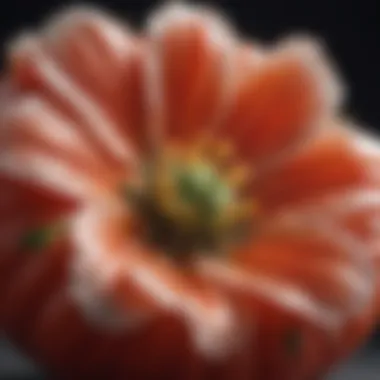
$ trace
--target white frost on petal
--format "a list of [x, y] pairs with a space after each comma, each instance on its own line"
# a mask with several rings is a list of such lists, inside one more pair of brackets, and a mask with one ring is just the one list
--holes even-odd
[[314, 299], [311, 294], [292, 284], [277, 280], [273, 278], [251, 271], [248, 273], [241, 269], [235, 268], [230, 265], [213, 261], [204, 261], [200, 263], [200, 269], [207, 278], [243, 292], [248, 292], [253, 295], [290, 311], [301, 315], [309, 319], [318, 325], [330, 330], [335, 330], [341, 326], [345, 318], [341, 313], [322, 304], [318, 300]]
[[280, 44], [280, 49], [287, 52], [297, 58], [313, 76], [316, 85], [328, 110], [334, 110], [344, 103], [347, 92], [344, 82], [340, 76], [337, 68], [332, 59], [327, 56], [326, 50], [322, 41], [311, 36], [299, 34], [300, 35], [294, 35], [283, 40]]
[[164, 97], [163, 92], [165, 84], [162, 77], [164, 52], [162, 43], [165, 36], [169, 34], [180, 35], [187, 26], [197, 25], [204, 28], [206, 42], [209, 50], [219, 57], [220, 67], [216, 62], [215, 66], [216, 70], [222, 69], [222, 73], [220, 77], [223, 82], [218, 108], [208, 127], [212, 130], [218, 126], [226, 115], [236, 88], [236, 73], [235, 61], [238, 45], [235, 31], [228, 21], [219, 13], [210, 8], [204, 6], [169, 2], [151, 14], [147, 21], [146, 28], [152, 44], [146, 64], [146, 81], [145, 85], [147, 90], [149, 117], [148, 123], [150, 132], [153, 136], [153, 143], [160, 140], [165, 129], [163, 124], [165, 115], [167, 111], [166, 106], [163, 102]]
[[[341, 266], [342, 272], [336, 274], [336, 276], [343, 276], [347, 286], [352, 288], [351, 294], [361, 294], [357, 297], [350, 297], [346, 300], [346, 304], [344, 312], [346, 318], [360, 313], [363, 308], [371, 301], [374, 290], [373, 283], [374, 273], [374, 269], [371, 263], [368, 259], [371, 253], [371, 248], [354, 234], [343, 226], [339, 216], [347, 215], [356, 211], [363, 211], [363, 207], [370, 204], [367, 197], [358, 195], [355, 200], [355, 192], [340, 194], [333, 197], [329, 197], [316, 203], [301, 206], [297, 209], [285, 211], [284, 210], [268, 222], [267, 233], [272, 233], [276, 234], [276, 231], [289, 234], [295, 233], [295, 237], [304, 235], [320, 238], [324, 241], [328, 242], [329, 246], [344, 255], [348, 261], [357, 271], [344, 270]], [[359, 289], [353, 289], [351, 285], [357, 283]]]
[[[218, 360], [230, 354], [242, 340], [241, 329], [229, 302], [220, 295], [213, 292], [210, 298], [202, 299], [206, 294], [202, 290], [199, 294], [195, 289], [190, 288], [182, 289], [180, 284], [170, 282], [165, 273], [140, 257], [138, 252], [134, 253], [132, 246], [128, 248], [128, 252], [114, 252], [124, 247], [114, 247], [112, 253], [107, 253], [101, 242], [102, 238], [93, 240], [93, 233], [97, 234], [99, 220], [108, 216], [98, 214], [102, 211], [98, 210], [87, 210], [77, 219], [73, 228], [74, 241], [78, 250], [72, 266], [72, 281], [70, 287], [70, 292], [90, 321], [96, 322], [98, 326], [115, 331], [126, 331], [144, 326], [154, 314], [138, 309], [128, 309], [128, 300], [121, 310], [115, 307], [112, 301], [112, 289], [114, 282], [120, 280], [125, 276], [126, 280], [135, 286], [140, 295], [154, 304], [160, 309], [167, 310], [185, 321], [190, 331], [190, 336], [194, 343], [195, 349], [210, 360]], [[105, 218], [101, 223], [107, 223]]]
[[110, 256], [108, 260], [104, 260], [104, 253], [101, 245], [97, 244], [98, 240], [94, 239], [91, 232], [95, 233], [97, 231], [96, 218], [91, 208], [83, 212], [75, 219], [72, 227], [74, 243], [76, 247], [80, 247], [80, 251], [76, 252], [72, 263], [68, 291], [72, 298], [77, 302], [87, 319], [96, 326], [102, 329], [115, 333], [126, 331], [140, 327], [146, 320], [146, 316], [134, 311], [122, 310], [112, 301], [112, 297], [109, 292], [115, 278], [119, 278], [122, 274], [123, 269], [119, 262], [114, 259]]
[[[361, 254], [355, 253], [358, 260], [362, 257], [370, 256], [375, 257], [379, 255], [379, 249], [380, 219], [380, 191], [375, 188], [355, 188], [336, 194], [328, 196], [320, 201], [309, 209], [305, 208], [305, 217], [318, 215], [319, 219], [323, 218], [320, 210], [324, 210], [324, 217], [330, 220], [324, 222], [325, 225], [332, 223], [338, 224], [348, 218], [357, 216], [359, 217], [365, 215], [365, 219], [361, 219], [361, 229], [366, 231], [364, 238], [351, 230], [345, 230], [345, 238], [342, 242], [346, 241], [347, 246], [356, 247]], [[362, 244], [361, 248], [357, 245]], [[332, 236], [335, 233], [331, 231]]]
[[82, 174], [77, 172], [72, 168], [68, 167], [62, 160], [52, 158], [36, 151], [29, 152], [25, 151], [22, 152], [0, 152], [0, 172], [9, 176], [15, 178], [45, 186], [48, 188], [63, 194], [73, 196], [79, 199], [83, 199], [96, 189], [96, 184]]
[[130, 38], [130, 31], [125, 23], [118, 23], [117, 20], [110, 16], [107, 12], [89, 7], [79, 7], [75, 7], [67, 10], [50, 19], [44, 29], [44, 35], [52, 44], [57, 43], [66, 38], [75, 38], [75, 34], [86, 28], [91, 29], [102, 44], [102, 47], [106, 49], [108, 54], [120, 64], [134, 47]]
[[318, 202], [318, 208], [324, 206], [328, 210], [332, 211], [333, 213], [338, 215], [347, 214], [354, 212], [368, 210], [372, 210], [375, 208], [380, 207], [380, 190], [373, 188], [362, 188], [358, 189], [349, 189], [336, 195], [328, 196], [324, 199]]
[[91, 150], [87, 143], [70, 121], [66, 120], [43, 99], [33, 95], [29, 95], [21, 98], [17, 103], [11, 105], [3, 114], [5, 123], [4, 126], [9, 128], [9, 130], [4, 129], [1, 133], [5, 143], [12, 145], [13, 141], [7, 141], [7, 131], [12, 140], [12, 133], [17, 129], [23, 129], [29, 136], [32, 135], [60, 150], [68, 150], [76, 154], [81, 155], [85, 154], [89, 158], [95, 163], [98, 159], [95, 152]]
[[352, 132], [357, 132], [354, 137], [351, 141], [353, 147], [360, 153], [370, 157], [380, 158], [380, 141], [379, 137], [375, 135], [363, 130], [359, 130], [358, 128], [352, 127]]
[[59, 66], [45, 54], [43, 52], [39, 43], [30, 36], [27, 35], [17, 41], [11, 46], [12, 50], [11, 54], [14, 60], [21, 59], [25, 56], [33, 65], [34, 69], [38, 72], [38, 76], [44, 81], [54, 97], [67, 107], [78, 123], [87, 132], [91, 133], [94, 138], [105, 147], [107, 147], [109, 153], [113, 155], [123, 162], [129, 162], [133, 156], [131, 149], [126, 142], [118, 133], [112, 122], [102, 110], [98, 108], [91, 98], [85, 93], [68, 77], [64, 71], [60, 70]]
[[147, 23], [147, 29], [152, 37], [158, 39], [162, 38], [168, 31], [194, 23], [200, 23], [204, 25], [207, 32], [210, 37], [212, 43], [216, 46], [224, 46], [228, 44], [232, 45], [234, 41], [235, 35], [233, 29], [225, 18], [220, 14], [205, 6], [184, 4], [176, 2], [171, 4], [170, 2], [160, 8], [149, 17]]
[[203, 302], [195, 295], [187, 294], [183, 294], [172, 286], [166, 284], [165, 279], [142, 265], [129, 270], [129, 275], [151, 296], [166, 308], [183, 317], [187, 323], [191, 332], [191, 337], [194, 341], [197, 350], [210, 359], [217, 360], [229, 355], [232, 351], [236, 350], [239, 342], [242, 338], [241, 331], [238, 327], [238, 321], [232, 310], [231, 306], [222, 298], [213, 300], [211, 304], [207, 304]]
[[368, 160], [365, 165], [363, 162], [363, 170], [366, 170], [369, 177], [376, 182], [380, 182], [380, 140], [378, 136], [374, 134], [364, 130], [363, 128], [358, 128], [360, 127], [353, 123], [346, 126], [348, 130], [352, 135], [351, 137], [350, 143], [353, 149], [358, 153], [359, 157], [362, 157]]

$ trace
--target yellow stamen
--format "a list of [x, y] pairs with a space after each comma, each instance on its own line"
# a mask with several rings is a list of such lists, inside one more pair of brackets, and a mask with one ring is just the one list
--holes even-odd
[[215, 228], [222, 230], [233, 226], [237, 224], [242, 223], [249, 220], [255, 213], [258, 209], [258, 203], [254, 201], [242, 201], [242, 202], [231, 204], [230, 206], [217, 222]]
[[[150, 178], [151, 186], [146, 194], [148, 207], [146, 224], [159, 241], [166, 240], [169, 247], [174, 241], [177, 248], [191, 251], [195, 247], [210, 247], [219, 246], [227, 240], [236, 238], [237, 230], [241, 230], [240, 226], [246, 225], [257, 211], [258, 205], [250, 200], [241, 199], [243, 187], [249, 182], [251, 174], [250, 168], [240, 164], [234, 164], [233, 157], [233, 146], [227, 142], [217, 143], [206, 138], [199, 141], [187, 150], [181, 145], [168, 147], [154, 164], [154, 172]], [[149, 219], [154, 223], [149, 226]]]
[[236, 189], [241, 187], [246, 184], [247, 184], [250, 178], [251, 172], [247, 166], [240, 165], [242, 166], [237, 166], [232, 168], [228, 173], [227, 171], [226, 178], [227, 182]]
[[233, 155], [234, 151], [232, 144], [224, 141], [224, 142], [219, 143], [216, 147], [215, 156], [218, 160], [230, 158]]

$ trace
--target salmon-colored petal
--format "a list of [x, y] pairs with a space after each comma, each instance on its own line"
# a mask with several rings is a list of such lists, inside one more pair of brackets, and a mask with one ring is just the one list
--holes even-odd
[[[380, 216], [379, 201], [379, 175], [380, 151], [376, 137], [348, 122], [342, 123], [332, 123], [333, 129], [325, 134], [273, 171], [259, 183], [256, 189], [261, 201], [264, 213], [281, 215], [289, 210], [302, 210], [305, 225], [313, 215], [328, 222], [332, 220], [350, 234], [352, 238], [357, 239], [365, 245], [367, 254], [374, 266], [379, 269], [380, 263], [380, 246], [378, 236], [377, 224]], [[377, 304], [378, 306], [380, 294], [377, 293]], [[379, 284], [380, 278], [376, 278]]]
[[0, 145], [2, 151], [34, 147], [40, 151], [52, 156], [64, 158], [67, 162], [84, 170], [96, 172], [104, 171], [106, 169], [100, 159], [79, 133], [75, 125], [57, 112], [51, 105], [42, 98], [32, 95], [28, 96], [19, 97], [16, 102], [11, 102], [1, 116], [3, 125], [0, 134]]
[[[304, 378], [308, 378], [316, 368], [327, 363], [354, 348], [364, 333], [368, 333], [371, 321], [363, 322], [356, 333], [347, 330], [352, 321], [358, 321], [366, 310], [371, 309], [374, 292], [373, 271], [369, 262], [363, 255], [364, 246], [356, 241], [352, 242], [350, 235], [334, 224], [322, 224], [309, 218], [308, 223], [294, 215], [290, 219], [284, 216], [283, 220], [265, 231], [251, 243], [233, 253], [229, 262], [224, 263], [215, 260], [203, 259], [200, 263], [200, 269], [205, 278], [217, 284], [240, 303], [240, 308], [245, 308], [257, 327], [258, 378]], [[289, 357], [286, 344], [287, 332], [294, 332], [302, 344], [302, 350], [298, 351], [296, 367]], [[347, 347], [335, 344], [338, 337], [347, 343]], [[274, 357], [277, 365], [273, 366]]]
[[166, 6], [153, 16], [148, 25], [152, 51], [148, 64], [148, 78], [147, 87], [151, 110], [150, 123], [152, 129], [165, 129], [164, 133], [166, 137], [186, 140], [191, 139], [203, 132], [210, 130], [221, 116], [227, 99], [230, 94], [231, 76], [231, 68], [230, 62], [233, 57], [234, 38], [232, 33], [224, 21], [213, 14], [210, 10], [199, 7], [177, 4]]
[[352, 187], [363, 186], [379, 183], [376, 167], [376, 161], [372, 158], [362, 135], [349, 133], [338, 128], [334, 128], [338, 125], [334, 122], [329, 124], [331, 130], [321, 134], [314, 140], [306, 145], [297, 152], [263, 175], [253, 187], [260, 201], [263, 213], [277, 211], [283, 207], [290, 207], [301, 203], [313, 201], [320, 197]]
[[50, 21], [43, 31], [42, 39], [47, 50], [59, 64], [97, 103], [114, 120], [122, 135], [128, 140], [132, 138], [139, 147], [145, 144], [147, 138], [143, 124], [142, 73], [143, 43], [136, 37], [121, 23], [103, 12], [91, 9], [75, 9], [67, 11]]
[[26, 96], [13, 101], [8, 102], [6, 110], [1, 114], [0, 151], [0, 169], [1, 175], [15, 180], [24, 181], [27, 187], [39, 186], [45, 188], [45, 192], [57, 193], [67, 197], [74, 197], [78, 200], [104, 192], [112, 182], [112, 172], [108, 171], [110, 175], [106, 175], [105, 168], [100, 160], [76, 133], [75, 129], [41, 99], [30, 96]]
[[300, 38], [283, 42], [274, 47], [273, 51], [267, 49], [259, 54], [252, 53], [249, 67], [245, 64], [245, 72], [241, 73], [241, 64], [240, 60], [234, 69], [238, 74], [238, 80], [235, 98], [221, 132], [236, 143], [242, 155], [249, 159], [260, 161], [264, 159], [272, 159], [284, 150], [293, 148], [295, 144], [300, 143], [310, 135], [312, 129], [317, 127], [320, 121], [336, 107], [340, 101], [339, 87], [332, 73], [320, 46], [315, 42], [305, 38]]
[[[59, 221], [60, 217], [74, 211], [78, 205], [78, 200], [74, 195], [74, 186], [64, 177], [60, 178], [61, 183], [67, 181], [67, 186], [61, 187], [54, 183], [54, 177], [59, 176], [57, 172], [52, 176], [36, 162], [37, 157], [31, 157], [30, 152], [33, 144], [28, 146], [23, 143], [28, 139], [27, 132], [34, 122], [37, 136], [41, 116], [34, 106], [38, 107], [42, 104], [32, 102], [20, 103], [20, 107], [15, 107], [16, 101], [22, 99], [8, 81], [4, 80], [0, 84], [0, 178], [0, 211], [1, 239], [0, 252], [5, 254], [18, 249], [19, 240], [29, 229], [38, 228], [42, 224], [52, 221]], [[34, 174], [44, 172], [44, 175]], [[40, 142], [44, 141], [41, 137]]]
[[[352, 238], [356, 239], [365, 245], [366, 249], [362, 254], [370, 259], [376, 270], [376, 280], [380, 284], [380, 276], [378, 275], [380, 267], [380, 240], [379, 236], [380, 228], [380, 192], [378, 187], [356, 187], [336, 193], [323, 197], [317, 201], [301, 207], [305, 216], [305, 221], [311, 218], [316, 217], [336, 223], [348, 232]], [[380, 305], [380, 295], [377, 291], [377, 305]]]
[[[326, 195], [312, 202], [306, 202], [295, 207], [287, 211], [283, 210], [278, 213], [276, 217], [271, 220], [270, 224], [275, 225], [273, 221], [277, 219], [281, 223], [293, 223], [297, 219], [297, 224], [306, 226], [312, 221], [316, 221], [324, 226], [326, 233], [330, 235], [332, 240], [341, 240], [342, 238], [336, 232], [336, 227], [346, 235], [345, 239], [346, 245], [355, 248], [360, 255], [356, 254], [357, 268], [370, 265], [373, 273], [371, 276], [377, 285], [374, 288], [375, 292], [372, 301], [372, 309], [367, 313], [363, 313], [363, 320], [373, 321], [375, 315], [378, 315], [380, 301], [380, 297], [378, 284], [380, 283], [379, 273], [380, 263], [379, 256], [380, 248], [378, 236], [378, 222], [380, 215], [380, 194], [378, 190], [378, 185], [373, 186], [373, 183], [367, 187], [363, 184]], [[376, 155], [373, 144], [371, 149], [366, 145], [365, 151], [373, 160]], [[363, 142], [359, 144], [361, 155], [364, 147]], [[353, 323], [349, 329], [357, 329]], [[348, 276], [347, 281], [354, 283], [353, 279], [349, 280]], [[377, 169], [373, 173], [377, 178]], [[354, 332], [353, 337], [354, 342], [356, 338]]]
[[98, 153], [102, 160], [111, 165], [124, 168], [130, 166], [135, 158], [129, 142], [123, 139], [114, 123], [107, 115], [102, 108], [98, 106], [86, 92], [82, 91], [74, 79], [69, 76], [46, 51], [38, 38], [32, 35], [26, 35], [11, 45], [12, 50], [10, 62], [10, 79], [21, 91], [35, 92], [44, 97], [59, 111], [78, 126], [79, 130]]
[[[74, 199], [83, 201], [95, 198], [99, 196], [109, 196], [110, 192], [109, 183], [105, 183], [86, 175], [82, 172], [74, 168], [61, 159], [52, 157], [37, 150], [33, 149], [24, 149], [16, 150], [1, 155], [0, 164], [0, 172], [4, 175], [42, 187], [47, 191], [53, 191], [68, 197], [73, 197]], [[112, 191], [117, 183], [112, 183]]]
[[[127, 222], [121, 218], [120, 205], [115, 205], [115, 211], [108, 211], [99, 206], [93, 209], [89, 209], [79, 217], [74, 230], [78, 252], [73, 263], [73, 283], [72, 294], [87, 317], [96, 322], [112, 328], [127, 329], [130, 324], [144, 324], [164, 313], [178, 317], [186, 323], [195, 349], [203, 355], [223, 355], [235, 347], [231, 343], [240, 336], [236, 318], [228, 302], [221, 294], [194, 275], [182, 273], [177, 267], [158, 252], [152, 252], [138, 244], [122, 228]], [[105, 313], [108, 309], [112, 313]]]

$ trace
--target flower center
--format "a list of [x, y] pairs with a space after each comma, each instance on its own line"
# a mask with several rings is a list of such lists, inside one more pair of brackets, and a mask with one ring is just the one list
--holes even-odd
[[144, 235], [148, 242], [168, 253], [172, 256], [181, 260], [192, 257], [195, 253], [206, 252], [213, 254], [222, 254], [226, 249], [228, 245], [239, 240], [244, 230], [251, 222], [253, 204], [244, 200], [242, 193], [243, 186], [249, 178], [249, 171], [241, 165], [231, 163], [231, 149], [223, 145], [215, 147], [203, 146], [185, 150], [175, 149], [169, 149], [148, 169], [142, 185], [137, 189], [129, 190], [128, 195], [134, 208]]
[[182, 214], [183, 222], [187, 222], [190, 224], [199, 224], [212, 225], [217, 223], [227, 211], [228, 207], [235, 200], [235, 193], [220, 176], [215, 167], [204, 163], [196, 163], [192, 165], [185, 166], [177, 165], [172, 168], [172, 184], [176, 198], [176, 206], [179, 213]]

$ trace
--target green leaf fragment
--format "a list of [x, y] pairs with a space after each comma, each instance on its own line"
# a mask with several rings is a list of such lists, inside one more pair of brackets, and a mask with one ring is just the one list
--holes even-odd
[[35, 251], [40, 251], [44, 249], [54, 242], [59, 236], [62, 228], [62, 224], [52, 224], [50, 225], [37, 227], [30, 230], [25, 233], [21, 240], [21, 247], [28, 250]]

